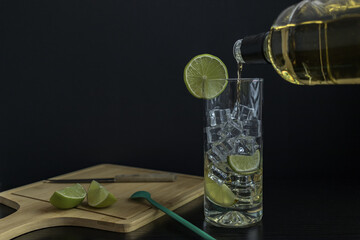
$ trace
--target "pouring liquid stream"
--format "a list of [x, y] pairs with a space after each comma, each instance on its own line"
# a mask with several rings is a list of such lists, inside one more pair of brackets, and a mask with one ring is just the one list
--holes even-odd
[[241, 84], [241, 75], [243, 68], [243, 64], [240, 62], [238, 62], [237, 73], [237, 80], [238, 78], [237, 83], [237, 103], [240, 104], [240, 100]]

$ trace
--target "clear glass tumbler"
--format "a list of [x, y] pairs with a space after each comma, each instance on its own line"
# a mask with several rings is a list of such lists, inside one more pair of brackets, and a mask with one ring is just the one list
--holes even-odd
[[246, 227], [254, 224], [260, 221], [262, 217], [262, 183], [263, 167], [262, 120], [262, 106], [263, 96], [262, 92], [263, 84], [263, 80], [258, 78], [244, 78], [242, 79], [226, 79], [227, 85], [224, 91], [215, 98], [204, 100], [204, 165], [205, 193], [204, 206], [205, 220], [215, 226], [228, 227]]

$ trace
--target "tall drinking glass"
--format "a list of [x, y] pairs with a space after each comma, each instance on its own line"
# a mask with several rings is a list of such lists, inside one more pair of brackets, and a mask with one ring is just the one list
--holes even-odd
[[260, 221], [262, 217], [262, 183], [263, 167], [262, 120], [262, 94], [263, 80], [258, 78], [244, 78], [242, 79], [226, 79], [227, 85], [224, 91], [215, 98], [204, 100], [204, 162], [205, 196], [204, 204], [205, 220], [214, 225], [224, 227], [246, 227]]

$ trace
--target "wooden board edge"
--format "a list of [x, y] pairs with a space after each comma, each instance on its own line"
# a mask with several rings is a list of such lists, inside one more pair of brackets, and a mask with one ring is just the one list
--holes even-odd
[[9, 197], [5, 195], [0, 195], [0, 204], [2, 204], [15, 210], [18, 210], [20, 208], [20, 204], [18, 204], [15, 200], [9, 199]]

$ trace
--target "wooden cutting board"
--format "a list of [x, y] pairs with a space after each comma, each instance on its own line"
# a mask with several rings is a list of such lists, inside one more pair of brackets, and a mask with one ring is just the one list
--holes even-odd
[[[107, 208], [99, 209], [89, 207], [85, 201], [77, 207], [69, 210], [59, 210], [52, 206], [48, 201], [54, 191], [61, 189], [72, 184], [68, 184], [48, 183], [44, 181], [38, 182], [10, 190], [0, 193], [0, 203], [4, 204], [17, 210], [16, 212], [0, 220], [0, 240], [7, 240], [31, 231], [43, 228], [57, 226], [80, 226], [118, 232], [130, 232], [164, 215], [163, 211], [153, 208], [148, 202], [141, 200], [130, 200], [129, 198], [134, 192], [142, 190], [150, 192], [153, 199], [171, 210], [173, 210], [203, 195], [203, 177], [181, 174], [177, 174], [177, 180], [173, 182], [129, 183], [102, 183], [102, 185], [116, 196], [117, 202], [113, 205]], [[118, 174], [161, 173], [161, 171], [152, 170], [109, 164], [101, 164], [57, 177], [56, 179], [85, 178], [95, 178], [112, 177]], [[86, 190], [90, 184], [82, 184]]]

